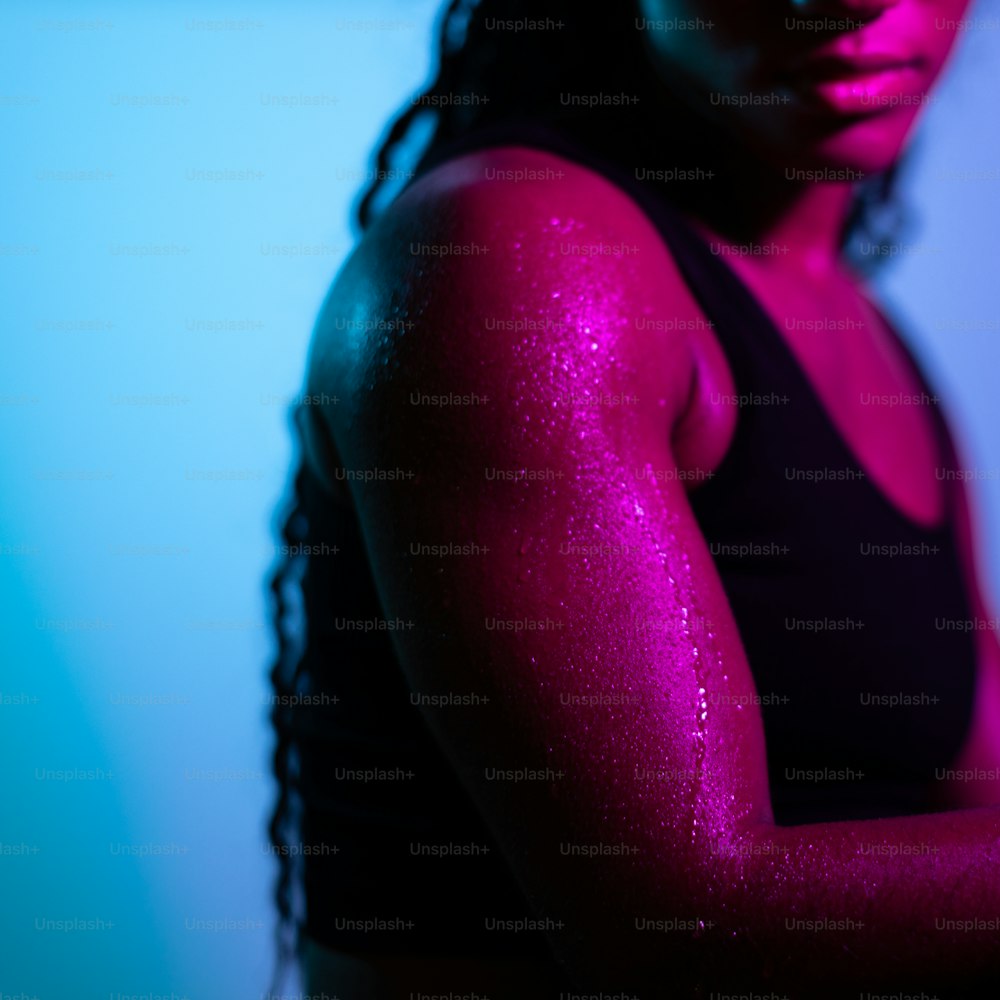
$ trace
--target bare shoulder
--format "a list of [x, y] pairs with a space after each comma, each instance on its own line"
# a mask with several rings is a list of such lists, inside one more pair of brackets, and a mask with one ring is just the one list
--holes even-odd
[[704, 325], [689, 321], [701, 316], [654, 224], [626, 192], [599, 173], [548, 152], [526, 147], [501, 147], [457, 157], [427, 173], [402, 194], [363, 237], [330, 290], [315, 329], [309, 367], [309, 391], [337, 396], [344, 403], [325, 414], [334, 436], [339, 438], [374, 393], [400, 411], [413, 413], [413, 400], [450, 394], [456, 400], [486, 395], [516, 397], [520, 414], [537, 419], [557, 408], [589, 406], [605, 420], [623, 419], [667, 435], [685, 415], [698, 374], [698, 353], [688, 331]]

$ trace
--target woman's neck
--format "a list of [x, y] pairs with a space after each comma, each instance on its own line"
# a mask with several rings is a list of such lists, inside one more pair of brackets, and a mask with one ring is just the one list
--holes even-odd
[[683, 209], [704, 234], [718, 241], [747, 247], [747, 253], [764, 266], [795, 273], [807, 280], [823, 281], [844, 275], [841, 247], [843, 230], [854, 197], [851, 183], [836, 182], [793, 181], [761, 171], [754, 177], [743, 161], [735, 178], [719, 177], [723, 183], [712, 193], [704, 191], [702, 197], [686, 201]]
[[855, 197], [853, 181], [816, 181], [814, 171], [792, 171], [798, 164], [775, 162], [774, 158], [766, 158], [752, 145], [724, 131], [687, 103], [677, 99], [674, 92], [660, 80], [649, 81], [653, 116], [644, 108], [637, 109], [631, 122], [618, 132], [618, 138], [636, 162], [702, 169], [706, 179], [685, 184], [682, 189], [672, 185], [664, 192], [707, 235], [728, 243], [749, 246], [773, 245], [780, 249], [772, 255], [760, 255], [772, 264], [817, 279], [844, 274], [841, 249], [844, 229]]

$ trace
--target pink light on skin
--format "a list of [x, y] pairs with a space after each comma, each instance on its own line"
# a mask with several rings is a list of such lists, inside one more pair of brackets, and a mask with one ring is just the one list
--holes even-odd
[[[642, 32], [654, 62], [681, 74], [693, 102], [710, 118], [777, 165], [840, 165], [874, 173], [887, 168], [901, 151], [955, 42], [970, 0], [835, 0], [790, 4], [759, 0], [637, 0], [642, 16], [652, 21], [674, 18], [697, 18], [713, 24], [712, 30]], [[712, 105], [711, 94], [774, 94], [774, 103], [754, 106]], [[846, 26], [839, 31], [809, 30], [818, 22]]]
[[860, 115], [886, 113], [900, 106], [919, 106], [924, 99], [919, 61], [902, 62], [888, 61], [893, 57], [877, 57], [868, 62], [859, 61], [848, 65], [818, 65], [806, 69], [794, 81], [804, 100], [812, 100], [826, 111], [846, 115]]
[[[415, 468], [412, 485], [360, 482], [351, 488], [387, 616], [434, 624], [396, 637], [402, 666], [414, 687], [483, 691], [491, 702], [473, 717], [429, 709], [425, 715], [539, 911], [567, 916], [574, 934], [552, 941], [558, 957], [592, 991], [648, 990], [647, 996], [688, 995], [706, 982], [802, 989], [802, 996], [938, 989], [1000, 973], [997, 932], [983, 923], [1000, 909], [1000, 801], [995, 783], [951, 789], [950, 811], [887, 819], [779, 827], [771, 810], [762, 719], [752, 674], [724, 590], [687, 498], [688, 483], [717, 466], [733, 437], [737, 410], [708, 400], [733, 397], [734, 385], [725, 358], [652, 224], [623, 193], [589, 170], [539, 151], [511, 147], [462, 157], [433, 170], [405, 193], [353, 253], [327, 301], [310, 357], [309, 392], [335, 394], [342, 403], [311, 415], [347, 468]], [[718, 27], [689, 38], [667, 33], [649, 38], [652, 57], [678, 65], [702, 97], [715, 89], [790, 93], [785, 105], [719, 111], [711, 120], [764, 162], [886, 169], [898, 154], [921, 107], [901, 101], [870, 110], [874, 98], [926, 94], [954, 40], [934, 20], [959, 18], [966, 2], [911, 0], [824, 3], [823, 14], [857, 17], [865, 27], [826, 40], [782, 28], [787, 7], [767, 0], [641, 0], [645, 16], [711, 18]], [[777, 266], [743, 273], [764, 305], [775, 309], [857, 308], [858, 290], [839, 269], [835, 241], [851, 194], [847, 184], [780, 190], [756, 239], [788, 243], [793, 252]], [[913, 469], [932, 467], [927, 451], [897, 463], [839, 391], [813, 339], [794, 346], [843, 432], [888, 495], [930, 517], [940, 497]], [[980, 694], [962, 766], [1000, 768], [1000, 646], [992, 633], [980, 636]], [[398, 557], [410, 538], [477, 538], [490, 554], [441, 569]], [[570, 783], [500, 787], [477, 778], [501, 748], [511, 761], [547, 764], [573, 776]], [[338, 338], [333, 320], [362, 303], [373, 322], [401, 307], [417, 324], [403, 337]], [[584, 877], [553, 850], [559, 839], [635, 845], [638, 854], [611, 858]], [[455, 414], [405, 405], [413, 384], [426, 392], [487, 394], [495, 403]], [[417, 262], [398, 250], [415, 242], [458, 243], [487, 243], [495, 253]], [[697, 936], [637, 935], [635, 917], [666, 912], [699, 919]], [[876, 391], [910, 390], [872, 349], [851, 362]], [[484, 167], [563, 171], [561, 184], [490, 185]], [[582, 719], [559, 695], [583, 698], [597, 691], [629, 694], [636, 699]], [[483, 611], [503, 618], [559, 620], [561, 629], [485, 633]], [[565, 240], [639, 247], [630, 257], [567, 255], [558, 246]], [[973, 530], [964, 508], [961, 518], [970, 594], [981, 617], [986, 606], [975, 580]], [[635, 396], [636, 405], [612, 407], [558, 403], [586, 393]], [[892, 414], [898, 438], [919, 442], [927, 436], [913, 414]], [[901, 49], [906, 68], [878, 69], [864, 61], [891, 44]], [[681, 317], [686, 332], [635, 329], [641, 316]], [[485, 329], [484, 317], [512, 316], [532, 325], [506, 332]], [[865, 847], [924, 843], [933, 851], [885, 856]], [[552, 473], [483, 481], [483, 466]], [[678, 780], [636, 782], [636, 770], [667, 766]], [[833, 923], [820, 933], [789, 933], [788, 918]], [[635, 619], [674, 623], [672, 628], [638, 631]], [[644, 468], [675, 471], [674, 477], [636, 476]]]
[[[428, 710], [427, 717], [540, 911], [568, 915], [575, 935], [552, 940], [558, 955], [590, 989], [650, 989], [709, 981], [723, 969], [728, 982], [809, 986], [803, 996], [822, 996], [819, 987], [947, 984], [1000, 970], [993, 932], [937, 932], [933, 921], [992, 915], [1000, 904], [1000, 808], [990, 807], [890, 819], [778, 827], [773, 822], [756, 688], [720, 581], [685, 495], [692, 478], [636, 475], [644, 467], [694, 473], [715, 467], [734, 429], [733, 410], [687, 405], [697, 371], [696, 400], [734, 392], [695, 304], [651, 223], [623, 193], [587, 169], [538, 151], [513, 148], [460, 157], [417, 182], [349, 261], [320, 320], [310, 368], [310, 392], [335, 389], [342, 403], [321, 413], [346, 468], [398, 467], [418, 470], [413, 485], [357, 484], [352, 497], [369, 543], [388, 617], [433, 623], [433, 629], [398, 636], [403, 667], [413, 686], [470, 687], [489, 695], [489, 705], [472, 716]], [[361, 294], [374, 306], [402, 298], [417, 327], [398, 339], [375, 335], [354, 346], [335, 336], [332, 318]], [[448, 572], [399, 558], [407, 538], [477, 537], [491, 552], [480, 559], [455, 560]], [[505, 787], [476, 779], [501, 749], [508, 758], [573, 774], [573, 782]], [[417, 233], [443, 243], [475, 239], [498, 252], [421, 265], [391, 252]], [[587, 877], [555, 856], [559, 839], [634, 845], [638, 853], [609, 859]], [[414, 380], [430, 392], [483, 392], [499, 402], [455, 414], [404, 405]], [[559, 254], [560, 232], [548, 221], [555, 201], [581, 243], [634, 244], [640, 252], [623, 258]], [[638, 935], [633, 919], [667, 909], [704, 921], [699, 936]], [[563, 183], [497, 187], [479, 183], [485, 167], [565, 171]], [[562, 628], [515, 633], [483, 630], [484, 609], [500, 618], [558, 620]], [[596, 691], [629, 695], [631, 700], [582, 718], [559, 697], [586, 698]], [[682, 317], [695, 339], [635, 328], [640, 315]], [[552, 404], [580, 393], [628, 393], [638, 402], [624, 407]], [[978, 763], [1000, 760], [987, 728], [996, 722], [996, 703], [979, 725]], [[870, 844], [933, 844], [934, 853], [886, 856], [865, 849]], [[483, 481], [483, 466], [550, 471], [548, 476]], [[788, 918], [842, 921], [821, 933], [791, 934], [784, 924]], [[485, 328], [484, 316], [512, 316], [528, 322], [507, 334]], [[637, 781], [635, 774], [667, 769], [672, 780]], [[468, 977], [469, 988], [492, 973], [488, 962]], [[669, 627], [637, 631], [635, 620], [674, 623]]]

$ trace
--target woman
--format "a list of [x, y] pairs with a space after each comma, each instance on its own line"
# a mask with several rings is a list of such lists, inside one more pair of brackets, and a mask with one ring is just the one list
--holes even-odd
[[567, 992], [652, 997], [773, 991], [798, 996], [930, 992], [969, 996], [1000, 976], [1000, 717], [1000, 655], [976, 575], [962, 469], [932, 386], [861, 284], [863, 266], [885, 256], [893, 170], [959, 30], [966, 4], [957, 0], [833, 0], [811, 3], [640, 0], [586, 13], [574, 4], [483, 3], [448, 7], [438, 77], [392, 128], [377, 161], [381, 176], [399, 169], [399, 145], [427, 118], [435, 130], [402, 194], [376, 183], [360, 205], [363, 238], [335, 281], [316, 326], [300, 423], [304, 456], [284, 537], [295, 555], [274, 582], [283, 615], [300, 571], [307, 639], [301, 658], [287, 635], [274, 674], [281, 797], [271, 829], [277, 844], [295, 846], [304, 864], [286, 863], [280, 898], [286, 921], [305, 908], [301, 953], [309, 992], [371, 997], [437, 994], [535, 997]]

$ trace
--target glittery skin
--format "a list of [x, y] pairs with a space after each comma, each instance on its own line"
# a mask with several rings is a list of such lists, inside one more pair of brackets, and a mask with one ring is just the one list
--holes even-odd
[[[1000, 809], [989, 808], [892, 819], [778, 828], [769, 805], [762, 724], [752, 679], [721, 584], [687, 501], [687, 487], [717, 459], [711, 443], [732, 415], [685, 435], [678, 426], [697, 371], [690, 341], [635, 320], [699, 315], [656, 232], [623, 193], [590, 172], [537, 151], [505, 150], [463, 157], [417, 182], [376, 226], [344, 268], [318, 323], [310, 366], [310, 391], [339, 397], [322, 415], [350, 481], [387, 617], [414, 624], [393, 634], [402, 665], [415, 690], [479, 691], [491, 700], [473, 713], [426, 709], [426, 717], [482, 810], [537, 911], [567, 925], [550, 936], [555, 953], [585, 988], [688, 996], [699, 990], [810, 984], [803, 996], [822, 996], [820, 987], [917, 988], [1000, 971], [1000, 934], [994, 925], [961, 923], [1000, 915]], [[483, 184], [488, 164], [562, 168], [561, 183]], [[407, 557], [411, 541], [481, 545], [488, 550], [442, 564]], [[565, 843], [626, 846], [586, 864], [559, 854]], [[489, 781], [492, 768], [551, 769], [544, 780]], [[472, 398], [468, 405], [412, 405], [414, 392]], [[686, 932], [650, 933], [640, 921], [693, 921]], [[880, 845], [928, 845], [926, 850], [894, 855], [871, 850]]]

